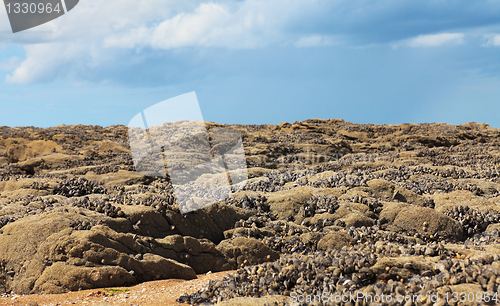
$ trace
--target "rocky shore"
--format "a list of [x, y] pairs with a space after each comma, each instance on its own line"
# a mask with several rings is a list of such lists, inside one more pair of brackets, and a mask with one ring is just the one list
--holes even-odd
[[177, 301], [193, 304], [261, 305], [316, 304], [369, 305], [463, 305], [495, 304], [500, 298], [500, 172], [500, 131], [483, 124], [470, 123], [458, 126], [443, 124], [413, 124], [391, 125], [356, 124], [337, 120], [313, 120], [275, 125], [223, 125], [207, 122], [207, 129], [230, 128], [241, 133], [247, 161], [249, 179], [244, 188], [223, 201], [184, 215], [180, 213], [169, 178], [143, 176], [135, 171], [128, 142], [128, 131], [126, 126], [60, 126], [52, 128], [0, 128], [0, 294], [60, 293], [84, 289], [131, 285], [154, 280], [174, 278], [193, 279], [199, 274], [229, 270], [238, 270], [192, 294], [179, 297]]

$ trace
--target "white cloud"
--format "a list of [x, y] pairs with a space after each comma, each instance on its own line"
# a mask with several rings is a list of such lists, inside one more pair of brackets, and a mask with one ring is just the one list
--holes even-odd
[[[432, 11], [430, 24], [437, 25], [435, 32], [447, 32], [439, 18], [451, 18], [453, 28], [458, 28], [457, 24], [475, 22], [478, 17], [471, 13], [471, 18], [461, 18], [469, 12], [466, 4], [455, 9], [458, 13], [451, 17], [449, 7], [444, 3], [436, 7], [434, 1], [426, 0], [404, 4], [396, 0], [388, 0], [381, 3], [365, 0], [358, 2], [345, 0], [333, 1], [311, 0], [84, 0], [66, 15], [34, 29], [12, 35], [0, 35], [0, 43], [24, 45], [26, 57], [5, 80], [10, 83], [48, 82], [61, 77], [74, 76], [75, 79], [92, 80], [116, 79], [122, 76], [124, 64], [139, 63], [148, 58], [165, 58], [180, 48], [204, 48], [249, 49], [280, 45], [303, 48], [339, 44], [337, 37], [344, 37], [351, 41], [361, 41], [360, 45], [376, 42], [386, 43], [407, 38], [400, 33], [415, 33], [415, 24]], [[401, 41], [399, 45], [414, 47], [427, 47], [463, 43], [464, 35], [459, 33], [443, 33], [432, 35], [424, 35]], [[7, 31], [6, 15], [0, 9], [0, 31]], [[493, 11], [485, 4], [481, 4], [476, 14]], [[419, 12], [412, 15], [402, 25], [400, 17], [409, 12]], [[46, 31], [46, 34], [33, 34], [38, 31]]]
[[311, 35], [309, 36], [304, 36], [295, 41], [294, 46], [300, 48], [308, 47], [325, 46], [333, 45], [339, 43], [333, 36], [319, 35]]
[[412, 47], [435, 47], [447, 44], [462, 44], [464, 40], [464, 34], [460, 33], [439, 33], [441, 34], [421, 35], [405, 41], [403, 44]]
[[13, 70], [21, 64], [22, 60], [21, 58], [16, 56], [13, 56], [1, 62], [0, 63], [0, 70], [7, 71]]
[[[67, 72], [77, 68], [76, 65], [82, 65], [85, 60], [87, 50], [78, 45], [71, 45], [63, 43], [44, 43], [42, 44], [25, 45], [26, 58], [14, 71], [12, 74], [7, 76], [5, 81], [9, 84], [22, 83], [47, 82], [53, 80], [59, 75], [67, 75]], [[79, 58], [80, 62], [75, 62], [73, 58]]]
[[[156, 50], [157, 55], [163, 50], [167, 50], [184, 47], [217, 47], [233, 49], [261, 48], [272, 44], [289, 41], [290, 37], [284, 33], [283, 28], [289, 18], [309, 5], [309, 0], [283, 0], [270, 2], [258, 0], [235, 1], [227, 0], [219, 3], [190, 0], [110, 0], [106, 1], [94, 0], [81, 1], [70, 13], [35, 29], [9, 37], [9, 43], [23, 44], [27, 58], [6, 78], [6, 83], [28, 83], [50, 81], [60, 77], [75, 75], [91, 75], [93, 69], [107, 65], [113, 67], [119, 66], [124, 59], [118, 57], [125, 50], [137, 50], [135, 57], [125, 59], [129, 62], [142, 61], [142, 50]], [[42, 35], [34, 35], [35, 30], [49, 32]]]
[[483, 46], [491, 46], [500, 47], [500, 34], [487, 34], [489, 35], [485, 35], [484, 38], [485, 42], [484, 42]]
[[267, 15], [265, 10], [259, 13], [251, 3], [257, 1], [247, 1], [232, 11], [229, 6], [215, 3], [202, 3], [190, 13], [182, 12], [153, 26], [134, 28], [127, 32], [112, 35], [105, 39], [105, 46], [127, 48], [141, 46], [146, 46], [158, 49], [168, 49], [191, 46], [220, 47], [234, 49], [262, 47], [283, 39], [280, 21], [272, 16]]

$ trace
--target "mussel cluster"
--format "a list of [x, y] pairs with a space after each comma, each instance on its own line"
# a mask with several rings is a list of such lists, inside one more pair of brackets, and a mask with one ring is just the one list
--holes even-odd
[[77, 178], [72, 178], [62, 181], [58, 186], [54, 188], [53, 194], [62, 195], [68, 197], [77, 197], [84, 196], [90, 194], [106, 194], [106, 188], [100, 186], [94, 182], [81, 177]]
[[464, 228], [468, 235], [475, 235], [473, 234], [484, 232], [488, 226], [493, 223], [500, 223], [500, 213], [494, 210], [480, 210], [471, 208], [468, 206], [461, 206], [456, 206], [451, 209], [444, 212], [444, 214], [458, 221]]

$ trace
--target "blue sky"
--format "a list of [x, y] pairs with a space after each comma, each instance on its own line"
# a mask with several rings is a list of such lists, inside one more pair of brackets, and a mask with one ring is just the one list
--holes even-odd
[[337, 118], [360, 123], [396, 124], [408, 122], [442, 122], [460, 124], [471, 121], [487, 123], [500, 129], [500, 1], [428, 1], [380, 0], [376, 1], [320, 0], [234, 0], [212, 1], [176, 0], [82, 0], [71, 12], [47, 24], [16, 34], [11, 34], [5, 9], [0, 8], [0, 126], [52, 126], [63, 124], [125, 125], [141, 110], [169, 98], [195, 90], [206, 121], [249, 124], [292, 122], [309, 118]]

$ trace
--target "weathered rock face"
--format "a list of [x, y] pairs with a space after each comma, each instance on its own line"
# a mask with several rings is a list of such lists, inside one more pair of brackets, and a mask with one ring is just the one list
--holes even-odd
[[348, 247], [352, 245], [355, 241], [348, 234], [341, 232], [335, 232], [325, 235], [318, 243], [318, 249], [321, 250], [326, 251], [334, 249], [341, 249], [341, 248], [346, 246]]
[[[110, 286], [121, 286], [163, 278], [195, 278], [197, 274], [238, 268], [235, 275], [210, 285], [207, 291], [181, 298], [189, 303], [217, 302], [216, 297], [260, 296], [267, 294], [287, 295], [291, 292], [368, 292], [430, 294], [450, 288], [471, 288], [476, 291], [498, 292], [500, 248], [500, 172], [499, 130], [473, 123], [457, 126], [441, 124], [362, 125], [336, 120], [314, 120], [276, 125], [223, 125], [207, 122], [207, 129], [230, 127], [240, 132], [244, 143], [249, 179], [244, 188], [225, 200], [185, 215], [180, 214], [169, 178], [144, 176], [135, 171], [129, 149], [126, 126], [63, 126], [45, 129], [0, 127], [0, 292], [44, 293]], [[232, 303], [265, 303], [250, 299], [238, 299]]]
[[225, 257], [230, 259], [227, 265], [227, 269], [234, 269], [248, 265], [257, 265], [269, 261], [273, 261], [279, 258], [279, 254], [268, 247], [261, 242], [253, 238], [236, 237], [232, 239], [224, 240], [216, 247]]
[[[72, 220], [76, 218], [83, 219], [82, 223], [91, 223], [92, 216], [82, 216], [75, 213], [57, 211], [43, 216], [30, 216], [4, 226], [0, 241], [1, 248], [0, 255], [6, 263], [4, 269], [11, 275], [6, 280], [6, 286], [17, 292], [27, 293], [34, 292], [58, 292], [106, 286], [121, 286], [155, 279], [174, 278], [192, 279], [197, 277], [195, 271], [189, 266], [165, 256], [156, 255], [152, 246], [156, 246], [156, 253], [161, 253], [174, 248], [173, 244], [157, 242], [152, 238], [148, 239], [131, 234], [118, 233], [104, 225], [95, 225], [89, 230], [75, 230], [72, 226]], [[171, 255], [175, 257], [179, 253], [174, 251]], [[78, 279], [81, 274], [82, 280]]]
[[398, 213], [393, 223], [394, 227], [407, 231], [414, 231], [424, 235], [435, 235], [443, 237], [448, 237], [456, 241], [464, 239], [464, 234], [462, 225], [457, 221], [445, 215], [439, 213], [432, 209], [423, 207], [413, 207], [411, 208], [407, 208]]

